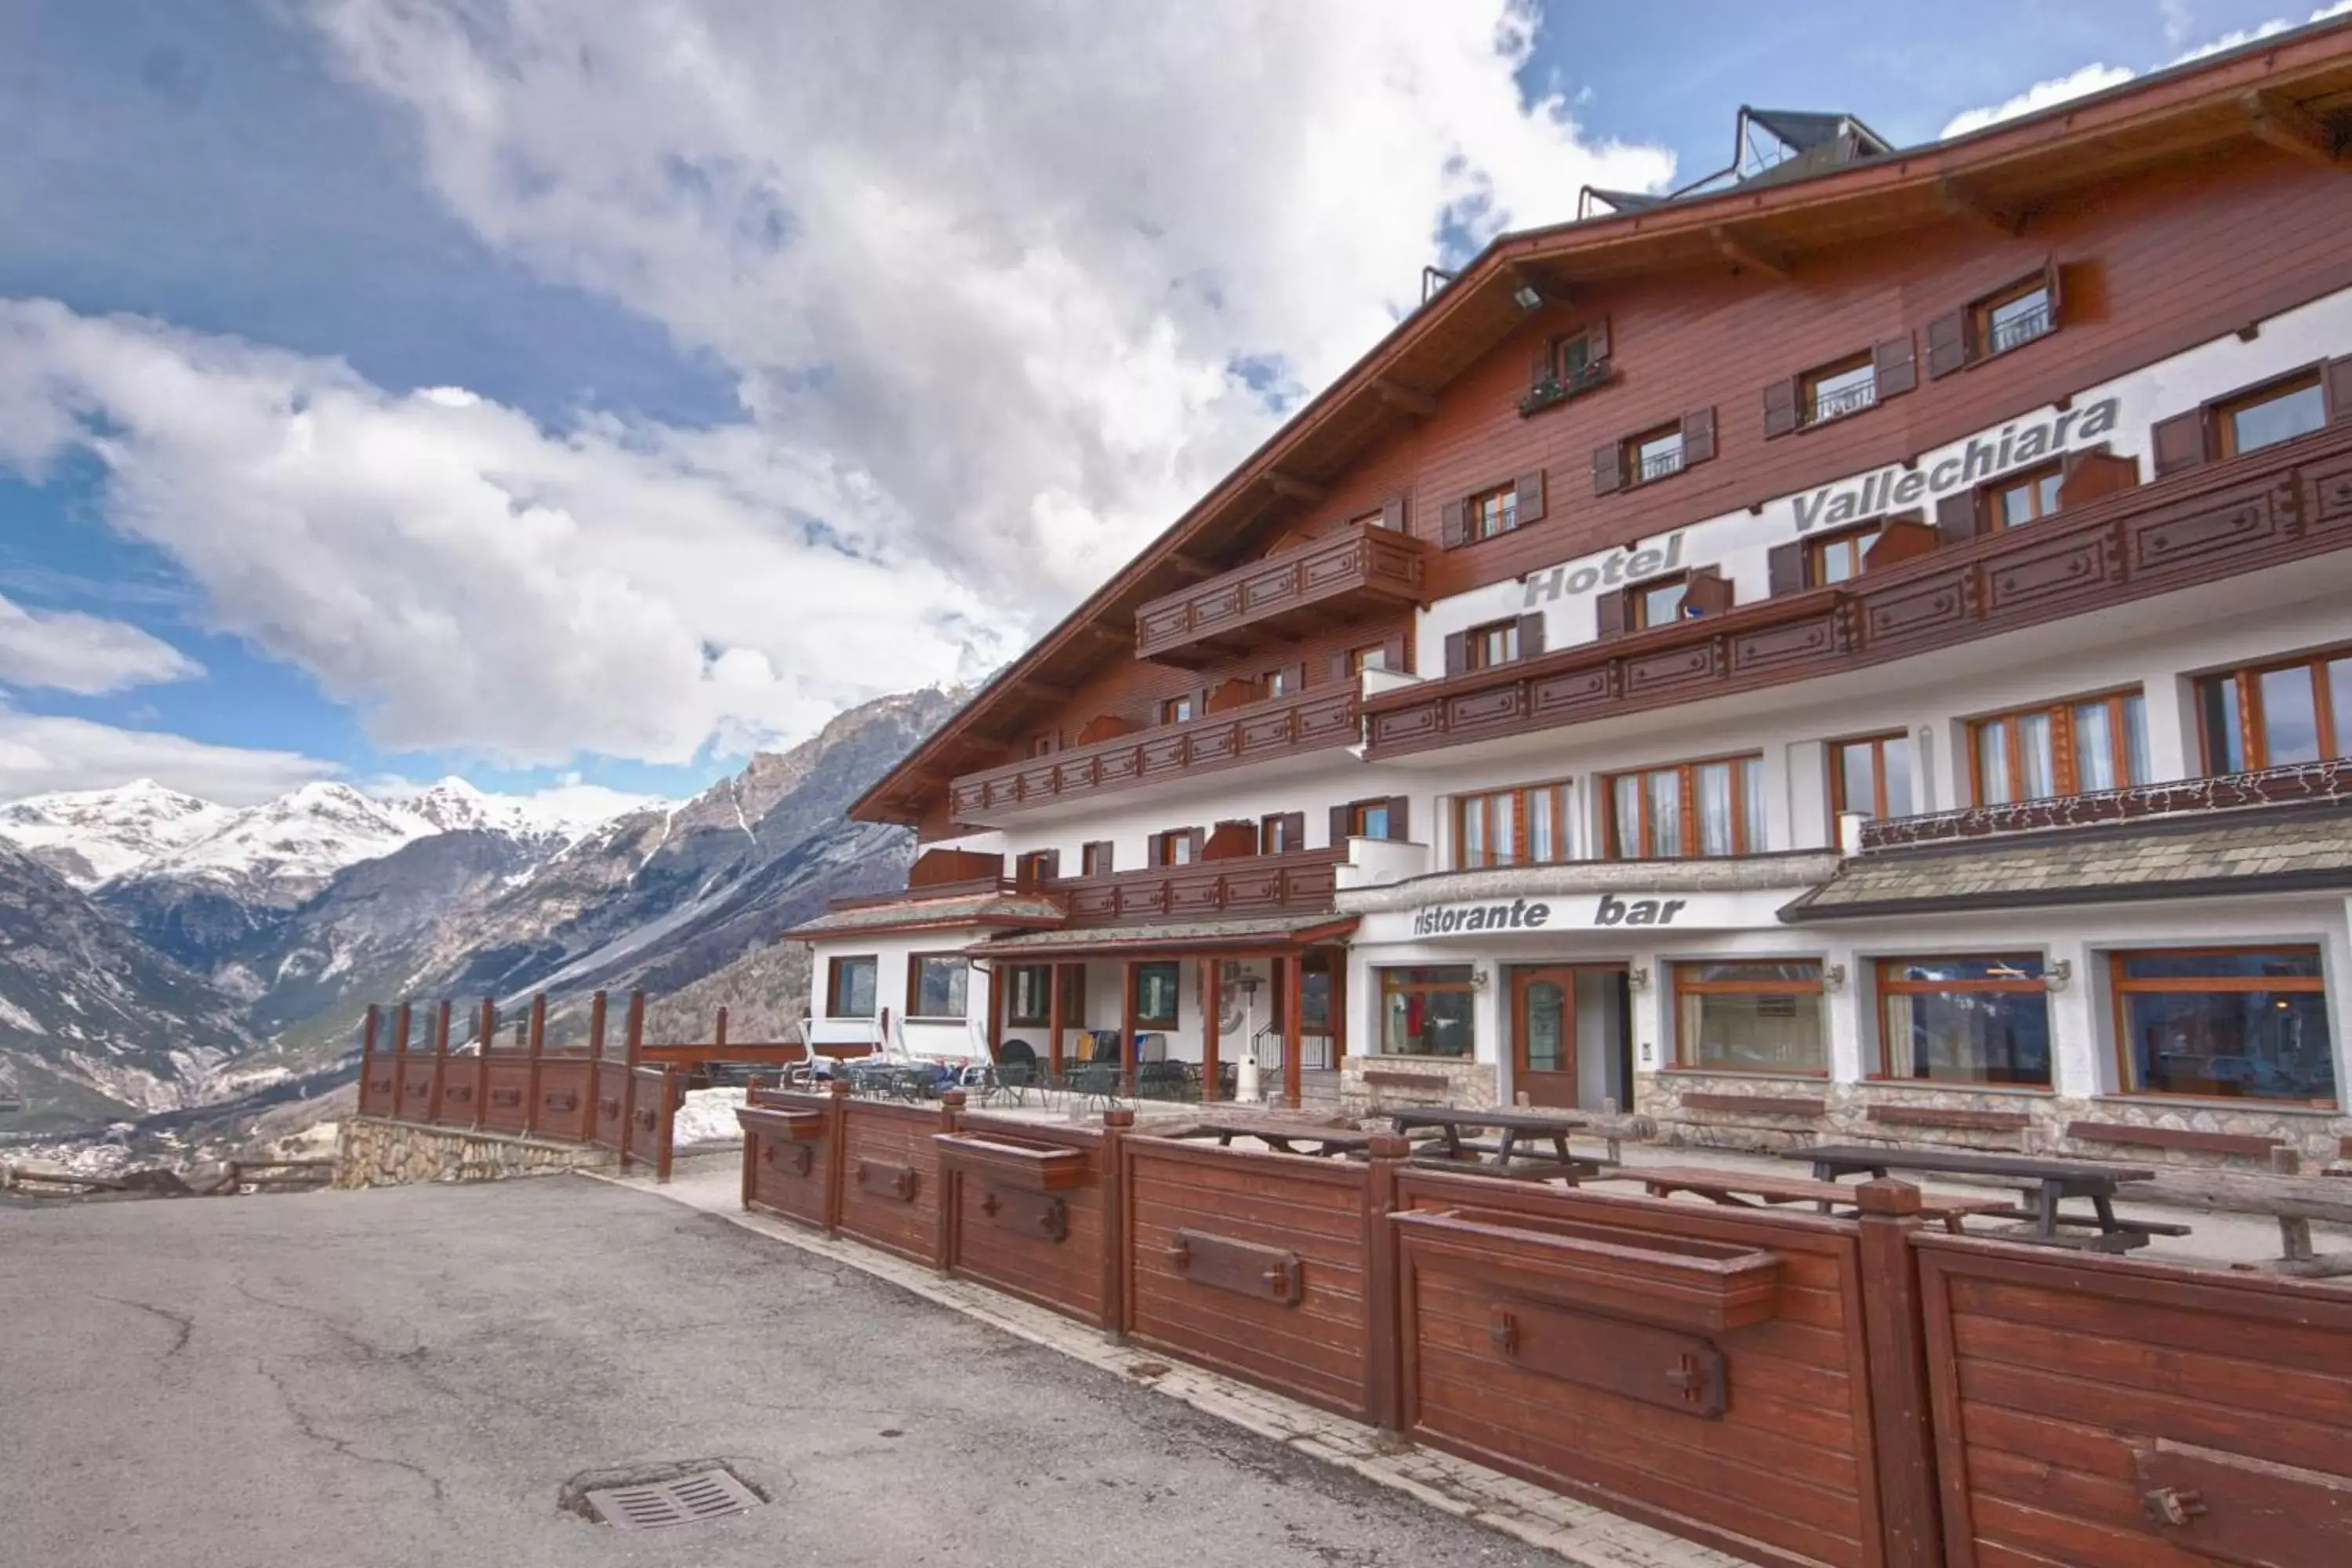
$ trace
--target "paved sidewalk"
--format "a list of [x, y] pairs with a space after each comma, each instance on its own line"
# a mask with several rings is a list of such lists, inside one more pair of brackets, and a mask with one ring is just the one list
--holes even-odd
[[1585, 1568], [1737, 1568], [1742, 1561], [1458, 1458], [1387, 1439], [1374, 1430], [1213, 1372], [1166, 1362], [1108, 1341], [1100, 1332], [974, 1282], [950, 1278], [850, 1240], [833, 1238], [770, 1216], [740, 1210], [739, 1174], [714, 1171], [693, 1173], [663, 1188], [644, 1178], [588, 1178], [642, 1189], [830, 1261], [848, 1266], [1007, 1333], [1120, 1377], [1145, 1381], [1159, 1393], [1302, 1454], [1418, 1499], [1431, 1507], [1545, 1549]]

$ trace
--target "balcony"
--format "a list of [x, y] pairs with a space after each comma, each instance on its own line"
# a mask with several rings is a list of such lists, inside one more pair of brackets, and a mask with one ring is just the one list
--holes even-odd
[[2136, 820], [2229, 811], [2267, 805], [2352, 803], [2352, 759], [2332, 759], [2250, 772], [1864, 822], [1861, 829], [1861, 847], [1864, 852]]
[[1251, 917], [1323, 912], [1332, 909], [1336, 868], [1346, 860], [1345, 849], [1324, 849], [1287, 854], [1205, 860], [1184, 866], [1161, 867], [1096, 877], [1059, 879], [1045, 885], [1045, 890], [1064, 900], [1067, 909], [1066, 929], [1164, 921]]
[[1327, 684], [1191, 721], [959, 776], [949, 784], [952, 818], [961, 824], [986, 825], [1013, 813], [1066, 802], [1090, 800], [1111, 791], [1355, 743], [1360, 739], [1360, 698], [1357, 682]]
[[2032, 524], [1927, 552], [1837, 585], [1777, 597], [1709, 616], [1380, 694], [1366, 700], [1368, 754], [1373, 761], [1784, 685], [1936, 651], [1992, 636], [2352, 548], [2352, 426], [2341, 426], [2113, 494]]
[[1235, 569], [1144, 604], [1137, 613], [1137, 657], [1185, 668], [1199, 668], [1244, 650], [1259, 638], [1289, 637], [1373, 612], [1417, 603], [1422, 596], [1426, 546], [1410, 535], [1360, 521], [1303, 547]]

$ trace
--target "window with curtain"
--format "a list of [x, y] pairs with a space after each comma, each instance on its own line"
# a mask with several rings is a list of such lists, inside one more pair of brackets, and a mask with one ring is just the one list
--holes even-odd
[[1977, 720], [1969, 726], [1976, 804], [1985, 805], [2115, 789], [2149, 781], [2145, 703], [2140, 692], [2134, 690], [2092, 697]]
[[1386, 967], [1379, 970], [1381, 999], [1381, 1053], [1387, 1055], [1431, 1056], [1466, 1058], [1475, 1054], [1471, 964]]
[[1883, 959], [1875, 964], [1881, 1028], [1880, 1075], [1891, 1080], [2048, 1087], [2052, 1082], [2051, 1038], [2043, 960], [2036, 954]]
[[1912, 742], [1906, 733], [1899, 732], [1832, 742], [1828, 749], [1832, 831], [1838, 815], [1854, 811], [1875, 818], [1909, 816], [1916, 809], [1913, 791]]
[[2280, 663], [2252, 667], [2199, 679], [2195, 685], [2206, 772], [2214, 774], [2263, 769], [2352, 755], [2352, 650], [2340, 649]]
[[968, 961], [957, 953], [917, 953], [909, 956], [908, 1016], [921, 1018], [962, 1018], [967, 1016]]
[[1763, 851], [1762, 763], [1759, 755], [1704, 761], [1607, 776], [1602, 782], [1605, 823], [1603, 839], [1610, 858], [1625, 859], [1732, 856]]
[[1455, 803], [1454, 865], [1458, 870], [1510, 865], [1559, 863], [1568, 858], [1566, 781], [1463, 795]]
[[875, 955], [833, 957], [828, 963], [826, 1016], [838, 1018], [872, 1017], [877, 1016], [877, 984], [878, 962]]
[[2126, 1092], [2259, 1100], [2334, 1106], [2337, 1094], [2321, 957], [2315, 945], [2118, 951], [2109, 957], [2116, 1045]]
[[1675, 963], [1672, 967], [1676, 1020], [1676, 1062], [1681, 1068], [1705, 1071], [1817, 1074], [1827, 1070], [1821, 963], [1812, 961]]
[[1051, 966], [1043, 964], [1012, 966], [1003, 971], [1006, 988], [1005, 1019], [1008, 1025], [1026, 1026], [1045, 1026], [1050, 1023]]
[[1173, 962], [1139, 963], [1134, 970], [1135, 1014], [1138, 1026], [1157, 1028], [1172, 1028], [1178, 1024], [1181, 965]]

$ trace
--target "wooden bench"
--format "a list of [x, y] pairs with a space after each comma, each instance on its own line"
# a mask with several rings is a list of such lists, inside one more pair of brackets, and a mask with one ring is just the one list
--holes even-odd
[[[1706, 1168], [1645, 1167], [1617, 1172], [1620, 1178], [1643, 1182], [1649, 1196], [1664, 1198], [1678, 1192], [1691, 1193], [1727, 1206], [1762, 1207], [1780, 1204], [1813, 1203], [1826, 1215], [1836, 1205], [1851, 1205], [1854, 1200], [1853, 1188], [1834, 1182], [1744, 1173]], [[2015, 1211], [2009, 1200], [1999, 1198], [1960, 1198], [1922, 1193], [1921, 1212], [1925, 1218], [1940, 1221], [1953, 1234], [1962, 1233], [1962, 1219], [1970, 1215], [2012, 1215]]]

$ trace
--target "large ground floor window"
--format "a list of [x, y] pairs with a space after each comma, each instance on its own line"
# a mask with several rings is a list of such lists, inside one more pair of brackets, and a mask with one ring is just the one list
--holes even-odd
[[918, 953], [909, 955], [908, 1016], [919, 1018], [961, 1018], [966, 1016], [970, 963], [959, 953]]
[[2110, 973], [2123, 1086], [2127, 1092], [2243, 1098], [2333, 1105], [2337, 1093], [2320, 955], [2315, 946], [2283, 946], [2124, 951], [2110, 954]]
[[1380, 1048], [1383, 1054], [1472, 1058], [1475, 1054], [1472, 965], [1460, 964], [1383, 968], [1380, 970], [1382, 1022]]
[[1887, 1079], [1974, 1085], [2019, 1085], [2046, 1089], [2052, 1082], [2051, 1038], [2043, 961], [2037, 955], [2011, 955], [1884, 959], [1877, 962], [1882, 1075]]
[[1181, 965], [1171, 961], [1138, 963], [1134, 969], [1134, 1014], [1138, 1026], [1166, 1029], [1178, 1026]]
[[826, 1016], [838, 1018], [874, 1017], [877, 1013], [877, 959], [874, 954], [835, 957], [828, 962]]
[[1820, 1073], [1827, 1069], [1821, 963], [1808, 960], [1676, 963], [1673, 965], [1677, 1035], [1676, 1065], [1690, 1071]]

